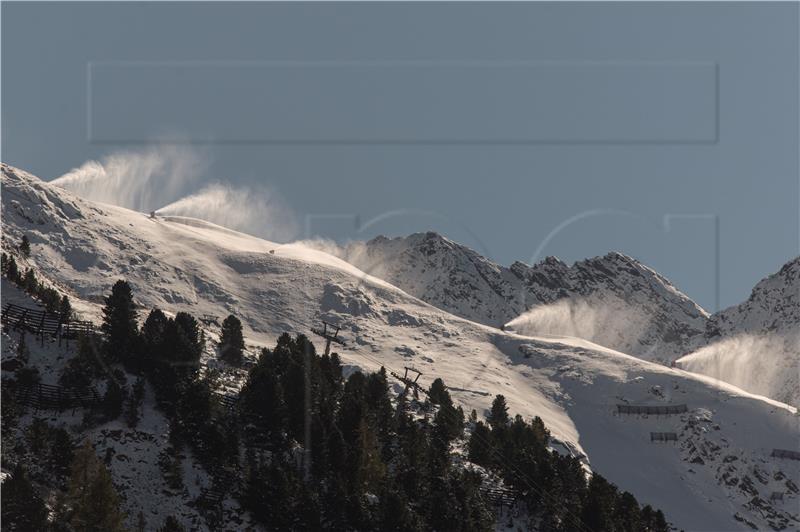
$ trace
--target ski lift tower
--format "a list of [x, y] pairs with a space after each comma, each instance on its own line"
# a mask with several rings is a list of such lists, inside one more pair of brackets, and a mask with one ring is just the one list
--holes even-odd
[[344, 341], [337, 336], [341, 328], [341, 327], [329, 323], [323, 320], [322, 322], [323, 326], [322, 328], [313, 328], [310, 330], [314, 333], [326, 339], [325, 355], [330, 355], [330, 347], [332, 342], [336, 343], [342, 346], [346, 345]]
[[[401, 376], [391, 371], [392, 376], [393, 376], [405, 384], [405, 387], [402, 394], [404, 397], [408, 392], [409, 388], [413, 389], [414, 398], [418, 398], [418, 392], [428, 393], [416, 382], [423, 373], [413, 367], [404, 367], [404, 375]], [[409, 374], [409, 372], [415, 373], [417, 375], [412, 379]]]

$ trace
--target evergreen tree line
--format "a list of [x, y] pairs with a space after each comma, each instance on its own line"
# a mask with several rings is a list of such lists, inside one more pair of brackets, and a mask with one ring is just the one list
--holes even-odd
[[[153, 385], [160, 405], [171, 417], [176, 447], [188, 442], [203, 463], [214, 470], [224, 465], [244, 478], [239, 501], [264, 525], [275, 529], [312, 528], [481, 530], [492, 527], [493, 515], [480, 491], [481, 476], [455, 465], [451, 444], [466, 437], [463, 409], [455, 406], [443, 381], [436, 378], [429, 391], [430, 411], [425, 416], [412, 416], [403, 396], [393, 407], [385, 370], [369, 374], [354, 372], [345, 380], [337, 354], [318, 356], [312, 343], [304, 336], [282, 335], [273, 350], [263, 350], [243, 386], [235, 412], [225, 412], [213, 397], [213, 377], [200, 377], [199, 363], [205, 339], [195, 318], [183, 312], [170, 319], [154, 308], [138, 331], [130, 286], [120, 280], [112, 290], [103, 315], [107, 358], [147, 377]], [[641, 507], [631, 493], [621, 492], [597, 473], [587, 480], [579, 459], [548, 451], [550, 434], [538, 416], [529, 423], [519, 416], [510, 419], [504, 397], [496, 397], [486, 423], [479, 422], [474, 411], [470, 419], [472, 429], [466, 441], [469, 460], [500, 476], [519, 495], [531, 518], [530, 525], [548, 530], [667, 531], [664, 515], [648, 506]], [[223, 324], [219, 354], [230, 361], [238, 361], [244, 344], [239, 320], [230, 316]]]
[[[60, 485], [60, 489], [47, 505], [41, 492], [25, 467], [20, 464], [13, 465], [9, 476], [3, 483], [1, 515], [4, 530], [24, 532], [124, 532], [128, 530], [125, 525], [126, 516], [120, 509], [120, 497], [113, 484], [111, 475], [104, 463], [100, 460], [90, 442], [86, 441], [76, 449], [62, 441], [52, 452], [69, 455], [68, 474]], [[181, 532], [185, 530], [174, 517], [168, 516], [158, 532]], [[31, 430], [58, 431], [64, 429], [53, 429], [43, 422]], [[133, 530], [142, 531], [146, 530], [141, 512], [137, 524]]]
[[519, 493], [531, 517], [531, 525], [536, 525], [541, 532], [580, 530], [594, 530], [628, 532], [667, 532], [669, 528], [662, 512], [647, 505], [641, 506], [630, 492], [621, 492], [598, 473], [592, 474], [588, 481], [580, 460], [548, 449], [550, 433], [538, 415], [529, 423], [518, 415], [511, 419], [504, 396], [499, 395], [494, 399], [486, 422], [475, 421], [467, 446], [469, 460], [500, 476], [506, 484]]
[[417, 418], [410, 413], [404, 400], [393, 406], [385, 370], [367, 374], [356, 371], [345, 380], [338, 355], [317, 355], [313, 345], [303, 334], [293, 338], [284, 333], [273, 350], [263, 350], [240, 393], [239, 412], [241, 426], [246, 426], [242, 438], [245, 456], [242, 468], [246, 479], [239, 499], [258, 521], [270, 529], [443, 530], [491, 530], [494, 516], [479, 492], [480, 476], [455, 465], [449, 444], [459, 435], [464, 421], [437, 415]]
[[[79, 337], [76, 355], [68, 361], [60, 378], [61, 385], [83, 388], [105, 378], [106, 391], [100, 409], [85, 412], [84, 426], [115, 419], [123, 415], [129, 426], [135, 427], [139, 420], [146, 378], [158, 387], [160, 404], [178, 420], [191, 419], [185, 408], [176, 414], [176, 404], [183, 406], [187, 398], [192, 397], [191, 384], [195, 381], [204, 339], [196, 320], [188, 314], [179, 314], [174, 318], [168, 318], [158, 310], [153, 312], [140, 331], [137, 324], [137, 313], [130, 286], [125, 281], [118, 281], [107, 298], [103, 313], [103, 338]], [[3, 484], [2, 511], [3, 526], [9, 530], [78, 531], [123, 531], [125, 516], [119, 509], [119, 498], [109, 472], [88, 441], [76, 450], [66, 430], [54, 427], [41, 420], [36, 420], [25, 430], [27, 446], [13, 453], [17, 455], [30, 454], [36, 469], [26, 468], [22, 460], [7, 464], [8, 451], [4, 453], [4, 465], [13, 472]], [[3, 386], [2, 420], [4, 433], [15, 426], [23, 409], [14, 402], [14, 381]], [[179, 531], [184, 529], [174, 517], [168, 517], [160, 531]], [[55, 493], [55, 504], [45, 505], [42, 493]], [[130, 387], [123, 369], [140, 376]], [[16, 380], [39, 378], [35, 370], [30, 376], [20, 370]], [[4, 260], [4, 274], [15, 269]]]
[[[48, 312], [61, 314], [64, 320], [72, 319], [72, 309], [69, 299], [66, 295], [62, 296], [53, 288], [40, 281], [31, 267], [22, 272], [14, 257], [6, 253], [2, 253], [0, 257], [0, 270], [3, 276], [42, 303]], [[30, 244], [27, 237], [23, 235], [19, 248], [21, 254], [25, 257], [30, 257]]]
[[[663, 515], [648, 506], [641, 507], [631, 494], [619, 490], [596, 473], [588, 481], [579, 460], [547, 450], [550, 435], [540, 417], [527, 422], [520, 416], [510, 419], [504, 397], [496, 396], [486, 423], [479, 421], [474, 410], [467, 423], [462, 409], [455, 406], [444, 382], [436, 378], [429, 391], [429, 399], [415, 412], [403, 394], [392, 404], [385, 368], [375, 373], [352, 372], [346, 379], [338, 355], [318, 355], [307, 337], [282, 334], [274, 349], [262, 350], [239, 395], [236, 407], [228, 412], [215, 397], [215, 375], [199, 371], [205, 339], [197, 320], [186, 312], [171, 318], [154, 308], [139, 328], [131, 287], [124, 281], [117, 281], [106, 301], [102, 329], [105, 337], [100, 345], [82, 342], [74, 367], [64, 372], [68, 379], [78, 379], [85, 368], [90, 380], [105, 373], [109, 379], [103, 408], [108, 419], [122, 415], [136, 423], [146, 380], [152, 384], [158, 404], [170, 420], [170, 447], [161, 464], [167, 482], [173, 490], [182, 487], [179, 449], [188, 444], [216, 482], [225, 486], [260, 524], [271, 530], [339, 529], [368, 530], [491, 530], [495, 521], [492, 509], [480, 490], [484, 475], [459, 463], [453, 444], [465, 444], [469, 461], [500, 477], [516, 494], [531, 518], [528, 525], [546, 531], [668, 531]], [[241, 324], [228, 319], [219, 355], [233, 362], [242, 354]], [[119, 366], [140, 377], [133, 386], [128, 386]], [[103, 499], [111, 509], [115, 498], [106, 493]], [[108, 525], [113, 531], [114, 512], [109, 509]]]

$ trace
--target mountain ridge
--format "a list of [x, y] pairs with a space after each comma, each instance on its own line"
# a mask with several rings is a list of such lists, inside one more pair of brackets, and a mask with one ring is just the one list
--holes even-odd
[[[629, 302], [649, 316], [639, 338], [619, 341], [575, 334], [614, 349], [664, 363], [669, 363], [695, 346], [694, 341], [702, 337], [708, 313], [655, 271], [635, 259], [617, 251], [610, 252], [603, 256], [576, 261], [571, 267], [556, 257], [548, 257], [531, 266], [518, 261], [507, 267], [499, 265], [468, 248], [434, 232], [426, 232], [393, 238], [380, 236], [364, 243], [356, 243], [345, 246], [340, 256], [365, 271], [371, 272], [434, 306], [468, 319], [496, 327], [503, 327], [537, 306], [552, 304], [564, 299], [580, 298], [600, 312], [607, 299], [612, 299], [616, 308], [622, 308], [621, 302]], [[537, 330], [533, 331], [559, 334], [559, 330]]]
[[[128, 278], [141, 307], [221, 317], [233, 312], [242, 319], [249, 346], [270, 346], [281, 332], [305, 333], [322, 318], [339, 323], [347, 344], [338, 351], [345, 366], [375, 370], [384, 365], [389, 370], [411, 365], [423, 372], [422, 386], [441, 375], [459, 405], [485, 416], [489, 397], [502, 392], [512, 410], [528, 418], [539, 415], [551, 430], [560, 451], [581, 456], [587, 467], [599, 472], [641, 500], [663, 509], [679, 528], [738, 530], [746, 519], [762, 529], [778, 522], [792, 526], [799, 521], [793, 506], [798, 497], [780, 479], [798, 477], [797, 464], [769, 459], [770, 448], [791, 448], [797, 437], [796, 409], [687, 372], [652, 363], [575, 338], [530, 337], [469, 321], [441, 310], [349, 263], [299, 244], [280, 245], [257, 238], [217, 231], [212, 224], [181, 222], [89, 202], [55, 188], [28, 174], [7, 177], [12, 170], [3, 167], [3, 207], [4, 237], [17, 239], [28, 234], [32, 250], [30, 262], [44, 278], [68, 289], [78, 309], [91, 319], [100, 319], [100, 297], [120, 277]], [[616, 404], [637, 405], [687, 404], [687, 413], [676, 416], [623, 416], [616, 413]], [[679, 437], [673, 449], [648, 442], [650, 431], [674, 431]], [[786, 491], [785, 501], [769, 501], [771, 491]], [[757, 464], [766, 476], [765, 484], [755, 479], [752, 469]], [[476, 259], [482, 271], [492, 278], [492, 266]], [[437, 243], [431, 256], [441, 260]], [[495, 269], [495, 275], [515, 275]], [[224, 382], [233, 391], [237, 382]], [[754, 495], [762, 502], [753, 507]], [[740, 483], [756, 493], [741, 490]]]

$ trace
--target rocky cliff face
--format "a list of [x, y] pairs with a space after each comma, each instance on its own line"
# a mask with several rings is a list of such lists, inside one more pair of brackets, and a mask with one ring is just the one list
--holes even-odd
[[612, 348], [651, 360], [668, 363], [694, 347], [705, 331], [707, 313], [662, 276], [634, 259], [617, 252], [567, 265], [553, 256], [531, 266], [518, 262], [506, 267], [497, 264], [470, 249], [435, 233], [429, 232], [398, 238], [377, 237], [364, 245], [352, 246], [346, 251], [347, 259], [360, 268], [439, 308], [471, 320], [497, 327], [506, 325], [522, 333], [579, 336]]
[[760, 281], [754, 288], [749, 298], [742, 303], [724, 310], [712, 316], [708, 326], [708, 336], [711, 340], [716, 336], [724, 337], [742, 333], [773, 333], [784, 334], [797, 331], [800, 326], [800, 257], [796, 257], [787, 263], [776, 273]]

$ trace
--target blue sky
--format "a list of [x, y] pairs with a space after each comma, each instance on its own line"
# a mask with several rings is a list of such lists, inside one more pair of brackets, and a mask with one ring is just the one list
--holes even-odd
[[613, 250], [625, 252], [655, 268], [710, 311], [745, 299], [754, 283], [799, 253], [798, 122], [798, 4], [794, 3], [369, 3], [2, 3], [2, 160], [49, 179], [118, 151], [146, 151], [153, 139], [166, 139], [201, 154], [205, 162], [198, 180], [270, 187], [311, 233], [340, 240], [435, 229], [505, 264], [554, 254], [569, 262]]

